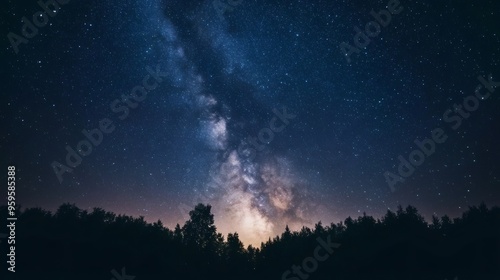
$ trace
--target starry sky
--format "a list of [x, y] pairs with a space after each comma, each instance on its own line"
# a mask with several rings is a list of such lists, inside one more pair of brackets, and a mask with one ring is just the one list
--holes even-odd
[[[24, 207], [40, 207], [51, 210], [68, 201], [83, 209], [101, 207], [113, 212], [145, 217], [150, 222], [160, 219], [170, 228], [187, 220], [187, 213], [199, 202], [212, 204], [218, 230], [224, 234], [237, 231], [245, 244], [257, 244], [283, 231], [287, 223], [294, 230], [320, 221], [327, 224], [366, 213], [378, 218], [400, 205], [415, 205], [428, 221], [433, 214], [457, 216], [473, 204], [500, 205], [500, 133], [498, 129], [500, 90], [479, 101], [479, 107], [458, 122], [444, 119], [444, 113], [474, 94], [481, 76], [500, 82], [500, 2], [492, 0], [474, 1], [400, 1], [400, 10], [365, 47], [347, 56], [342, 43], [355, 47], [356, 27], [364, 31], [366, 24], [375, 19], [370, 13], [388, 9], [390, 1], [304, 1], [219, 0], [187, 1], [148, 0], [140, 1], [67, 1], [53, 14], [31, 39], [22, 37], [23, 17], [31, 21], [41, 7], [34, 1], [7, 1], [2, 9], [0, 19], [4, 39], [0, 53], [2, 88], [0, 110], [2, 129], [0, 144], [2, 166], [17, 166], [17, 202]], [[390, 188], [386, 180], [387, 171], [398, 176], [399, 155], [406, 158], [417, 148], [414, 140], [432, 139], [434, 129], [441, 128], [448, 138], [407, 177]], [[81, 131], [92, 132], [95, 145]], [[448, 117], [459, 116], [459, 111], [450, 111]]]

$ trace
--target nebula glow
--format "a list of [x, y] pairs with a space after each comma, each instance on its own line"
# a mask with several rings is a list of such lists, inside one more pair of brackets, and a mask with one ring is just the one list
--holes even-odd
[[[118, 213], [143, 217], [150, 222], [161, 220], [170, 229], [186, 221], [189, 211], [199, 202], [211, 204], [218, 230], [224, 234], [237, 231], [243, 243], [257, 245], [282, 232], [287, 224], [294, 231], [321, 221], [325, 225], [364, 214], [379, 217], [401, 205], [413, 205], [429, 220], [432, 215], [459, 215], [470, 205], [499, 205], [500, 168], [497, 121], [500, 115], [496, 98], [483, 104], [415, 173], [392, 193], [384, 179], [384, 171], [397, 169], [397, 155], [410, 153], [415, 139], [425, 136], [442, 123], [443, 112], [456, 102], [462, 104], [464, 99], [477, 84], [476, 76], [492, 73], [493, 80], [499, 80], [496, 65], [500, 65], [497, 3], [490, 0], [481, 5], [448, 1], [401, 3], [405, 8], [364, 51], [354, 54], [350, 65], [339, 47], [343, 42], [352, 41], [356, 27], [371, 20], [370, 10], [381, 8], [369, 1], [246, 1], [220, 16], [211, 1], [125, 0], [121, 1], [73, 1], [16, 54], [6, 44], [3, 77], [7, 78], [0, 110], [6, 133], [1, 135], [0, 150], [6, 161], [17, 166], [20, 182], [17, 196], [24, 207], [38, 206], [51, 210], [68, 201], [88, 211], [97, 206]], [[104, 117], [111, 119], [117, 127], [60, 184], [49, 163], [64, 160], [65, 145], [81, 140], [83, 129], [90, 129]], [[168, 74], [158, 87], [133, 109], [126, 120], [121, 121], [110, 111], [109, 104], [141, 83], [150, 66]], [[36, 8], [10, 1], [2, 16], [8, 26], [17, 30], [22, 16]], [[283, 130], [263, 139], [263, 131], [283, 108], [295, 116]], [[480, 26], [473, 16], [464, 18], [463, 14], [482, 15]]]

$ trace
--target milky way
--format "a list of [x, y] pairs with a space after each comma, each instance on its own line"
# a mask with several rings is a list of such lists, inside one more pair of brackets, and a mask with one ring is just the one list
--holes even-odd
[[[7, 132], [1, 136], [0, 148], [7, 164], [16, 164], [20, 181], [18, 198], [23, 206], [39, 206], [52, 210], [67, 201], [87, 210], [97, 206], [116, 212], [145, 217], [148, 221], [162, 220], [169, 228], [184, 223], [190, 210], [199, 202], [212, 204], [218, 229], [224, 234], [237, 231], [246, 244], [258, 244], [279, 233], [288, 225], [295, 230], [321, 221], [326, 224], [364, 213], [379, 216], [399, 205], [413, 204], [428, 218], [432, 215], [458, 215], [471, 204], [500, 202], [500, 182], [498, 116], [498, 94], [493, 94], [446, 142], [392, 193], [384, 177], [384, 172], [397, 172], [399, 155], [408, 155], [415, 148], [414, 140], [428, 137], [433, 129], [442, 125], [443, 112], [473, 93], [480, 75], [499, 81], [499, 4], [492, 0], [480, 5], [472, 3], [427, 3], [423, 1], [399, 1], [404, 8], [365, 49], [352, 55], [349, 63], [340, 47], [344, 41], [352, 43], [358, 29], [373, 19], [370, 12], [386, 8], [386, 3], [358, 1], [241, 1], [222, 13], [212, 1], [72, 1], [63, 6], [57, 15], [26, 44], [21, 44], [16, 55], [7, 39], [1, 53], [6, 65], [2, 70], [6, 95], [2, 96], [1, 119]], [[102, 118], [109, 118], [116, 127], [71, 173], [64, 173], [60, 183], [51, 165], [55, 161], [65, 164], [66, 146], [76, 147], [83, 138], [82, 131], [97, 128]], [[123, 121], [110, 107], [114, 100], [119, 101], [151, 73], [147, 69], [160, 69], [163, 81], [140, 102], [136, 103]], [[10, 2], [1, 17], [9, 32], [21, 33], [20, 19], [40, 9], [35, 2]]]

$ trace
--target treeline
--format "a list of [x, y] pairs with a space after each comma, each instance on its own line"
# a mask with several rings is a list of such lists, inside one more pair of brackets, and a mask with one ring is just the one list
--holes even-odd
[[[483, 204], [469, 208], [460, 218], [433, 217], [431, 224], [427, 223], [414, 207], [399, 208], [396, 212], [388, 211], [380, 220], [366, 215], [354, 219], [350, 217], [337, 224], [324, 225], [320, 222], [312, 228], [303, 227], [300, 231], [290, 231], [287, 226], [282, 234], [262, 243], [259, 248], [249, 246], [245, 248], [235, 231], [226, 237], [216, 231], [210, 205], [199, 204], [190, 213], [190, 219], [182, 226], [178, 225], [172, 230], [163, 226], [162, 222], [148, 223], [142, 217], [136, 218], [124, 215], [117, 215], [97, 207], [90, 212], [82, 210], [71, 204], [63, 204], [54, 214], [41, 208], [17, 209], [16, 238], [16, 273], [17, 279], [116, 279], [110, 271], [114, 269], [121, 275], [123, 266], [127, 275], [134, 275], [136, 280], [163, 279], [288, 279], [292, 280], [319, 279], [441, 279], [500, 279], [500, 208], [496, 207], [489, 209]], [[0, 244], [3, 259], [9, 246], [4, 238]], [[1, 221], [7, 221], [7, 207], [0, 207]], [[327, 243], [338, 245], [328, 248]]]

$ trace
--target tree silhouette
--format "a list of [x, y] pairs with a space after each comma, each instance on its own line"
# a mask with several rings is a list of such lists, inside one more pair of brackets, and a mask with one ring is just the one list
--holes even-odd
[[200, 203], [201, 204], [196, 205], [195, 209], [189, 212], [190, 219], [186, 222], [182, 229], [183, 236], [185, 241], [187, 245], [192, 246], [199, 248], [203, 250], [208, 248], [212, 249], [215, 248], [218, 242], [216, 226], [214, 224], [214, 219], [213, 214], [210, 213], [211, 209], [210, 205], [206, 206]]
[[[189, 220], [182, 226], [177, 224], [173, 231], [165, 227], [160, 220], [149, 224], [143, 217], [136, 218], [124, 215], [118, 215], [95, 207], [90, 213], [71, 204], [62, 204], [54, 214], [41, 208], [18, 209], [18, 219], [16, 225], [16, 253], [19, 270], [20, 279], [102, 279], [108, 277], [111, 270], [126, 267], [128, 273], [144, 279], [282, 279], [283, 273], [295, 266], [308, 276], [289, 275], [288, 280], [323, 279], [450, 279], [458, 275], [458, 279], [500, 279], [500, 207], [489, 208], [484, 204], [472, 206], [459, 217], [433, 217], [429, 225], [413, 206], [399, 207], [395, 213], [389, 210], [379, 221], [365, 214], [356, 218], [347, 217], [344, 221], [326, 226], [319, 222], [311, 229], [304, 226], [298, 231], [293, 231], [286, 225], [282, 234], [270, 238], [258, 248], [252, 246], [244, 247], [237, 232], [229, 233], [226, 240], [216, 229], [210, 205], [197, 204], [189, 214]], [[315, 249], [319, 246], [318, 239], [329, 240], [342, 245], [312, 272], [302, 269], [304, 260], [314, 257]], [[0, 219], [7, 219], [7, 207], [0, 206]], [[7, 253], [9, 243], [1, 242], [0, 249]]]

